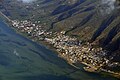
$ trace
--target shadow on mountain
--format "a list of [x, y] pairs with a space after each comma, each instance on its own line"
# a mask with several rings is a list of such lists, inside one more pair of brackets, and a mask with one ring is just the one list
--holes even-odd
[[88, 22], [90, 21], [94, 14], [94, 12], [93, 12], [84, 18], [83, 19], [79, 24], [75, 26], [71, 29], [67, 31], [66, 31], [65, 35], [66, 34], [69, 32], [74, 30], [79, 27], [83, 26]]
[[40, 4], [46, 4], [52, 1], [53, 0], [45, 0]]
[[112, 40], [120, 31], [120, 23], [118, 24], [114, 27], [111, 29], [106, 38], [102, 44], [104, 46], [108, 45]]
[[[49, 30], [54, 28], [54, 24], [56, 24], [56, 23], [76, 15], [75, 13], [79, 14], [85, 12], [91, 11], [94, 10], [95, 7], [94, 6], [91, 6], [87, 8], [85, 10], [84, 7], [81, 7], [81, 8], [76, 8], [62, 14], [58, 16], [58, 18], [55, 20], [55, 22], [52, 22], [51, 26]], [[83, 11], [82, 9], [84, 9]], [[80, 10], [82, 10], [81, 12]], [[78, 12], [79, 10], [80, 12]], [[78, 12], [78, 13], [77, 12]]]
[[95, 41], [97, 37], [101, 35], [101, 34], [104, 30], [105, 29], [111, 24], [116, 17], [117, 16], [113, 15], [109, 17], [108, 17], [104, 20], [102, 22], [100, 26], [95, 32], [93, 35], [91, 40], [94, 41]]
[[87, 0], [80, 0], [75, 3], [76, 4], [70, 5], [61, 5], [54, 10], [51, 14], [52, 15], [56, 15], [69, 10], [78, 6], [86, 1]]

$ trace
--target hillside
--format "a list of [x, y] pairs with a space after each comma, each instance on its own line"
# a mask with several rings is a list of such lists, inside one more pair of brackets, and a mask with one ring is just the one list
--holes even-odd
[[[21, 0], [2, 0], [0, 3], [0, 11], [13, 20], [29, 20], [33, 22], [34, 24], [37, 20], [40, 23], [36, 23], [42, 25], [44, 30], [48, 32], [54, 32], [52, 33], [58, 32], [65, 31], [65, 35], [68, 35], [72, 37], [75, 37], [83, 42], [89, 42], [95, 46], [98, 46], [110, 52], [105, 56], [108, 58], [112, 58], [113, 63], [115, 61], [120, 62], [120, 1], [118, 0], [35, 0], [29, 2], [25, 2]], [[117, 66], [118, 70], [120, 71], [120, 66]], [[111, 70], [115, 67], [107, 67], [110, 68]]]

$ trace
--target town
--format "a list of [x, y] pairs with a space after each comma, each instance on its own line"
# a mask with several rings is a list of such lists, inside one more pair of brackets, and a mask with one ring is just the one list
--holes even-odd
[[[107, 53], [107, 51], [102, 49], [101, 47], [96, 47], [96, 48], [92, 46], [92, 44], [88, 42], [83, 44], [82, 41], [81, 41], [74, 37], [70, 37], [66, 35], [65, 36], [65, 31], [58, 32], [52, 33], [53, 32], [48, 32], [45, 30], [43, 30], [41, 25], [36, 25], [36, 24], [26, 20], [24, 21], [13, 20], [12, 23], [13, 27], [20, 31], [20, 32], [27, 33], [30, 38], [35, 41], [43, 40], [48, 43], [52, 45], [56, 50], [58, 52], [58, 56], [64, 59], [70, 64], [77, 68], [80, 68], [73, 64], [79, 62], [87, 66], [88, 67], [84, 67], [85, 70], [91, 72], [97, 72], [101, 71], [108, 72], [112, 74], [119, 75], [120, 77], [120, 73], [118, 73], [105, 69], [104, 70], [104, 66], [112, 66], [109, 64], [115, 64], [120, 66], [120, 63], [118, 62], [111, 62], [110, 59], [108, 59], [105, 57]], [[50, 36], [52, 37], [46, 37], [49, 36]], [[39, 22], [40, 21], [36, 22], [39, 23]], [[50, 35], [55, 35], [53, 36]], [[44, 38], [43, 36], [44, 34]]]

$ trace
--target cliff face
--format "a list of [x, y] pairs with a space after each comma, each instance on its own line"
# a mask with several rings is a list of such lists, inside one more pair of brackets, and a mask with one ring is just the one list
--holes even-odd
[[17, 19], [21, 20], [28, 19], [34, 21], [32, 22], [39, 21], [40, 21], [40, 24], [44, 24], [45, 26], [44, 28], [48, 31], [58, 32], [63, 30], [66, 31], [65, 34], [71, 36], [75, 36], [79, 39], [84, 41], [88, 41], [95, 44], [96, 45], [98, 45], [111, 52], [107, 55], [110, 56], [114, 56], [114, 61], [120, 61], [119, 57], [120, 57], [120, 33], [120, 1], [118, 0], [34, 0], [26, 3], [24, 0], [2, 0], [4, 1], [0, 2], [0, 10], [6, 15], [12, 19]]

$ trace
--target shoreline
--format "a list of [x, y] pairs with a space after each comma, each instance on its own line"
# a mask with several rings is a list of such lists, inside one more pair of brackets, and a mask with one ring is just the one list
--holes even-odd
[[[66, 58], [61, 55], [61, 53], [56, 50], [53, 46], [54, 45], [52, 45], [45, 41], [36, 41], [32, 39], [24, 33], [20, 32], [20, 31], [13, 27], [12, 27], [11, 23], [8, 19], [4, 21], [7, 25], [11, 27], [16, 33], [21, 35], [27, 38], [28, 39], [32, 40], [32, 41], [42, 45], [56, 53], [58, 56], [59, 57], [62, 59], [64, 59], [67, 63], [75, 68], [79, 69], [80, 68], [76, 66], [70, 61], [68, 61], [70, 60]], [[94, 67], [84, 62], [80, 62], [80, 64], [82, 64], [86, 66], [87, 67], [83, 67], [84, 70], [88, 72], [89, 72], [90, 69], [87, 70], [86, 68], [88, 67], [94, 69], [92, 72], [93, 72], [95, 73], [97, 72], [94, 72], [95, 69], [96, 70], [98, 70], [94, 68], [96, 67], [92, 68]], [[115, 73], [111, 73], [106, 71], [106, 74], [107, 73], [109, 74], [107, 75], [111, 75], [115, 77], [116, 77], [116, 74]], [[5, 18], [7, 17], [3, 16], [1, 17]], [[104, 73], [105, 71], [101, 70], [101, 73], [103, 71]], [[120, 74], [119, 76], [116, 78], [120, 78]], [[98, 73], [99, 73], [98, 71], [97, 74]], [[8, 20], [8, 21], [7, 22], [7, 20]]]

